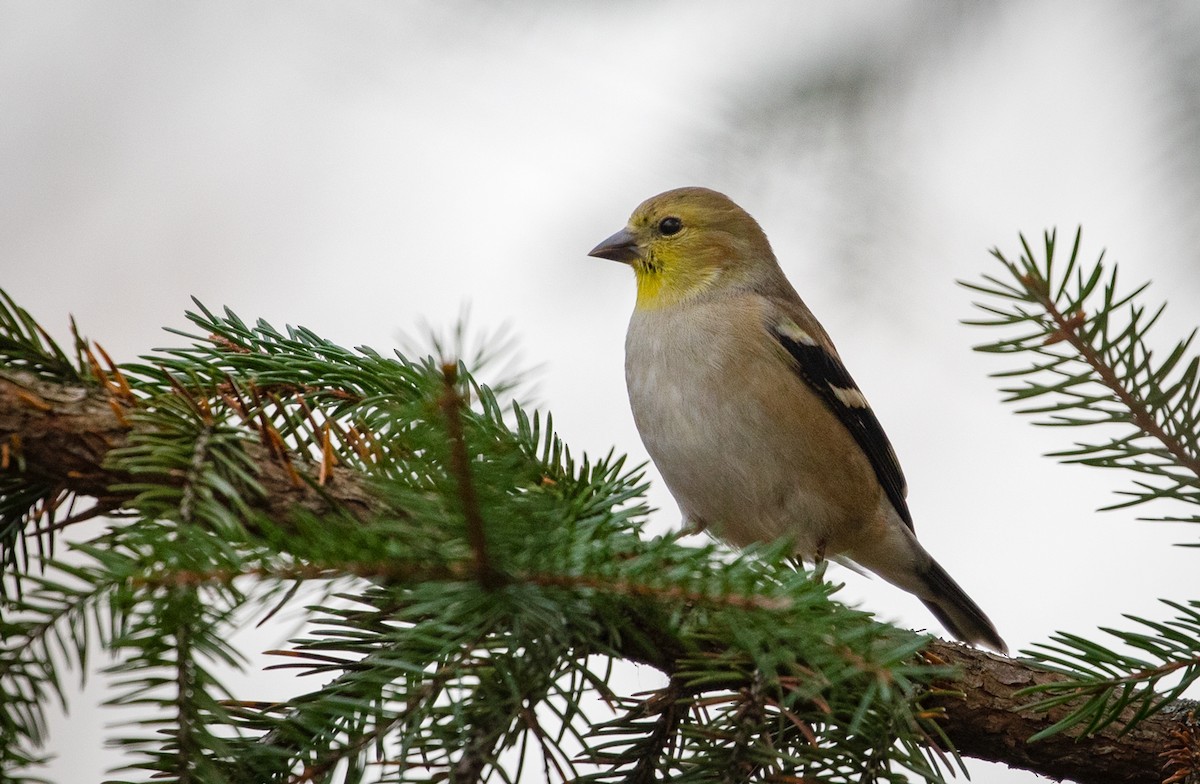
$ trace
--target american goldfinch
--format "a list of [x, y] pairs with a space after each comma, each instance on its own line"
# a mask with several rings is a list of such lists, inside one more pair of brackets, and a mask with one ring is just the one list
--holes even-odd
[[890, 442], [826, 333], [784, 275], [762, 229], [752, 217], [722, 193], [690, 186], [650, 197], [634, 211], [626, 227], [597, 245], [588, 255], [628, 263], [636, 274], [637, 296], [626, 339], [626, 378], [632, 413], [646, 447], [691, 528], [706, 529], [736, 546], [791, 536], [799, 558], [816, 561], [826, 557], [851, 560], [919, 598], [955, 638], [1006, 653], [1006, 646], [987, 616], [918, 542], [906, 500], [906, 483]]

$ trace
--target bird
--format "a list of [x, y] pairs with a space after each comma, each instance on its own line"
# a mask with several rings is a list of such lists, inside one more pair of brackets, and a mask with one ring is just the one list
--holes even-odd
[[762, 228], [753, 217], [724, 194], [703, 187], [683, 187], [652, 196], [635, 209], [626, 226], [598, 244], [587, 255], [630, 265], [636, 276], [636, 299], [625, 340], [625, 374], [632, 415], [647, 451], [680, 508], [686, 528], [706, 531], [737, 547], [791, 536], [797, 559], [817, 563], [825, 559], [848, 560], [918, 597], [954, 638], [1007, 654], [1006, 646], [990, 619], [917, 540], [907, 500], [907, 484], [891, 443], [827, 333], [787, 279]]

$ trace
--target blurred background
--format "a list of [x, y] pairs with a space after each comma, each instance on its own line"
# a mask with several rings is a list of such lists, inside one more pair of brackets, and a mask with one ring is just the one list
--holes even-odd
[[[1135, 521], [1140, 510], [1095, 513], [1127, 478], [1055, 463], [1038, 455], [1070, 444], [1072, 433], [1034, 428], [1002, 406], [990, 373], [1009, 366], [969, 348], [996, 335], [958, 322], [972, 316], [971, 294], [954, 283], [999, 270], [988, 249], [1017, 254], [1019, 231], [1036, 240], [1052, 226], [1068, 237], [1082, 224], [1086, 260], [1106, 249], [1130, 286], [1153, 278], [1147, 301], [1171, 300], [1159, 333], [1164, 345], [1200, 322], [1200, 3], [1093, 0], [1003, 2], [535, 2], [61, 2], [0, 2], [0, 285], [63, 340], [70, 314], [119, 361], [180, 340], [160, 327], [182, 327], [191, 296], [277, 325], [300, 324], [342, 344], [388, 349], [423, 326], [451, 327], [467, 304], [474, 329], [509, 328], [536, 382], [535, 395], [574, 450], [645, 458], [625, 400], [621, 350], [635, 287], [629, 269], [584, 255], [648, 195], [692, 183], [725, 191], [763, 224], [788, 275], [831, 333], [894, 443], [909, 479], [911, 507], [923, 542], [988, 612], [1015, 651], [1062, 629], [1087, 634], [1127, 613], [1165, 618], [1156, 597], [1196, 598], [1196, 554], [1171, 545], [1196, 538], [1189, 529]], [[93, 676], [54, 725], [53, 781], [97, 781], [121, 758], [105, 747], [104, 684]], [[887, 585], [839, 570], [843, 598], [907, 627], [939, 629], [918, 601]], [[655, 482], [653, 531], [676, 526], [678, 511], [662, 484]], [[973, 782], [1037, 782], [1030, 774], [972, 762]], [[230, 682], [253, 698], [275, 686], [253, 671]], [[654, 673], [629, 672], [632, 690], [656, 686]], [[277, 646], [282, 639], [247, 636], [248, 653]]]

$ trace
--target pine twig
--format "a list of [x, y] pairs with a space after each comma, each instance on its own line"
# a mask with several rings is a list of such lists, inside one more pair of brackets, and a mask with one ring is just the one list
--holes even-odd
[[480, 510], [477, 492], [471, 476], [470, 463], [464, 432], [461, 410], [463, 401], [457, 389], [457, 364], [448, 362], [442, 365], [444, 388], [440, 403], [445, 419], [450, 444], [450, 463], [451, 473], [455, 480], [466, 524], [469, 542], [475, 557], [475, 567], [477, 579], [486, 589], [493, 590], [503, 585], [504, 578], [494, 567], [489, 558], [484, 521]]
[[[1090, 266], [1079, 261], [1081, 236], [1078, 232], [1065, 264], [1056, 264], [1057, 241], [1055, 232], [1046, 232], [1044, 258], [1037, 259], [1022, 235], [1022, 255], [1014, 262], [997, 249], [991, 252], [1008, 274], [1007, 280], [985, 274], [980, 283], [960, 281], [961, 285], [987, 296], [990, 301], [974, 303], [987, 316], [964, 322], [978, 326], [1015, 328], [1021, 331], [975, 347], [977, 351], [1031, 357], [1024, 366], [994, 374], [1005, 378], [1024, 377], [1023, 383], [1002, 388], [1008, 402], [1041, 401], [1018, 412], [1039, 415], [1038, 425], [1077, 427], [1116, 426], [1115, 435], [1105, 434], [1050, 455], [1066, 462], [1129, 470], [1137, 475], [1132, 490], [1118, 492], [1129, 498], [1106, 508], [1111, 509], [1166, 499], [1200, 505], [1200, 357], [1188, 355], [1197, 331], [1178, 341], [1164, 357], [1157, 357], [1146, 339], [1166, 306], [1149, 309], [1138, 300], [1149, 284], [1119, 294], [1116, 265], [1106, 272], [1102, 255]], [[1162, 520], [1200, 522], [1200, 516], [1195, 516]]]
[[1200, 456], [1191, 453], [1184, 444], [1167, 433], [1152, 412], [1147, 401], [1135, 393], [1119, 376], [1115, 368], [1108, 363], [1085, 336], [1083, 331], [1087, 323], [1086, 315], [1081, 311], [1068, 315], [1061, 310], [1050, 294], [1049, 281], [1027, 274], [1020, 278], [1029, 293], [1040, 304], [1055, 326], [1055, 331], [1044, 341], [1047, 345], [1057, 342], [1068, 342], [1107, 388], [1117, 397], [1128, 412], [1132, 421], [1142, 432], [1158, 441], [1173, 455], [1179, 465], [1186, 469], [1200, 481]]

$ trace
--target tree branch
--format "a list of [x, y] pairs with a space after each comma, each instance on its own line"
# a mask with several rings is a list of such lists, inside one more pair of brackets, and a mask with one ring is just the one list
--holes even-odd
[[[935, 640], [925, 655], [960, 668], [962, 679], [945, 684], [946, 691], [927, 697], [927, 704], [944, 712], [943, 728], [954, 745], [966, 756], [1006, 763], [1054, 778], [1089, 784], [1198, 784], [1200, 776], [1194, 769], [1200, 757], [1200, 719], [1195, 701], [1180, 701], [1141, 722], [1132, 732], [1121, 735], [1118, 722], [1093, 737], [1076, 738], [1064, 733], [1030, 745], [1025, 739], [1056, 721], [1061, 713], [1035, 713], [1022, 707], [1030, 701], [1016, 695], [1021, 688], [1062, 678], [1021, 662], [959, 645]], [[42, 380], [28, 373], [0, 371], [0, 476], [19, 475], [77, 495], [94, 497], [113, 509], [132, 499], [114, 488], [130, 479], [105, 467], [106, 454], [127, 444], [131, 426], [122, 407], [127, 405], [98, 387], [65, 386]], [[248, 447], [259, 468], [258, 480], [267, 492], [259, 506], [279, 524], [285, 526], [299, 508], [315, 514], [346, 507], [365, 518], [376, 504], [357, 471], [326, 466], [326, 483], [320, 487], [314, 474], [297, 484], [297, 469], [273, 457], [266, 445], [252, 444]], [[681, 650], [662, 625], [647, 617], [642, 640], [619, 640], [628, 659], [671, 673]], [[300, 466], [315, 473], [319, 466]]]
[[[5, 450], [0, 475], [20, 472], [30, 479], [43, 482], [73, 494], [93, 497], [115, 509], [133, 497], [113, 488], [131, 479], [104, 466], [108, 452], [126, 446], [131, 429], [124, 403], [97, 387], [64, 386], [43, 380], [24, 372], [0, 372], [0, 446]], [[312, 472], [301, 472], [302, 467], [277, 460], [266, 445], [250, 444], [248, 450], [259, 469], [257, 479], [265, 491], [258, 506], [280, 525], [286, 526], [295, 511], [304, 510], [317, 515], [341, 508], [365, 518], [375, 503], [358, 471], [334, 466], [323, 468], [327, 478], [322, 486], [317, 482], [318, 465], [307, 466]]]
[[[1200, 703], [1182, 699], [1137, 724], [1129, 733], [1121, 734], [1122, 721], [1110, 725], [1094, 736], [1080, 739], [1068, 731], [1031, 744], [1025, 740], [1058, 720], [1068, 711], [1064, 709], [1036, 713], [1024, 708], [1033, 698], [1016, 694], [1027, 687], [1064, 680], [1062, 676], [981, 650], [936, 640], [925, 653], [959, 668], [962, 678], [945, 686], [955, 692], [934, 698], [930, 704], [945, 711], [944, 730], [961, 754], [1029, 770], [1057, 780], [1065, 779], [1083, 784], [1158, 784], [1167, 780], [1182, 784], [1200, 783], [1200, 770], [1188, 771], [1177, 752], [1190, 752], [1193, 761], [1200, 752]], [[1184, 778], [1170, 778], [1182, 773]]]

